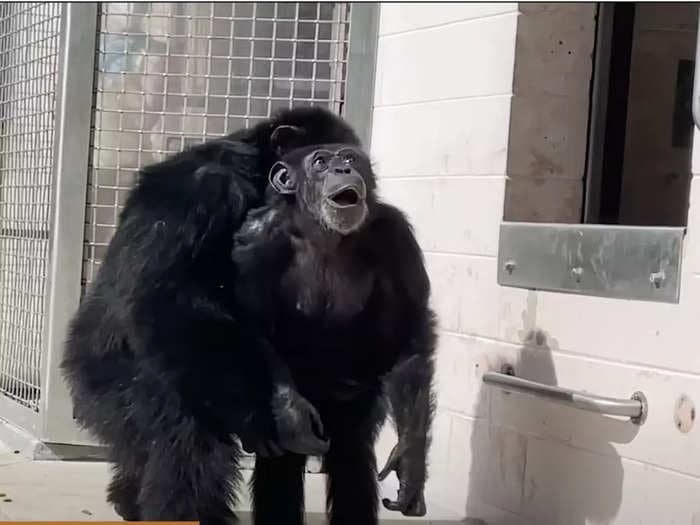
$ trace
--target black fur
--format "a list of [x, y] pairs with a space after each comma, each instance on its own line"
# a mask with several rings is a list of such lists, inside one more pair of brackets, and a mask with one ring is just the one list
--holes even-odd
[[120, 515], [129, 520], [201, 520], [206, 523], [220, 523], [235, 519], [230, 510], [238, 480], [239, 445], [231, 436], [238, 435], [259, 453], [277, 439], [270, 406], [273, 387], [285, 370], [274, 369], [255, 334], [241, 323], [232, 300], [236, 273], [231, 258], [233, 237], [248, 209], [261, 204], [269, 168], [288, 144], [270, 140], [278, 126], [298, 126], [304, 133], [295, 135], [296, 144], [320, 141], [319, 136], [334, 136], [339, 140], [358, 141], [352, 130], [329, 112], [318, 109], [287, 110], [254, 128], [203, 144], [144, 169], [127, 202], [100, 269], [71, 324], [62, 367], [74, 400], [76, 420], [110, 448], [115, 473], [107, 495]]
[[[250, 213], [236, 238], [234, 258], [240, 270], [239, 297], [247, 312], [256, 312], [269, 340], [290, 369], [295, 383], [303, 396], [318, 408], [331, 444], [325, 462], [329, 477], [328, 503], [332, 525], [377, 524], [377, 476], [373, 445], [384, 418], [383, 393], [388, 393], [400, 440], [382, 476], [395, 469], [402, 484], [397, 502], [385, 501], [385, 507], [411, 515], [424, 515], [423, 489], [426, 476], [426, 460], [433, 409], [431, 382], [433, 373], [434, 319], [428, 306], [429, 283], [420, 251], [407, 220], [399, 210], [376, 199], [374, 174], [365, 156], [355, 163], [355, 173], [361, 173], [367, 188], [368, 215], [360, 229], [344, 236], [337, 233], [313, 212], [323, 180], [308, 173], [304, 158], [313, 158], [312, 147], [291, 152], [283, 159], [297, 185], [296, 195], [278, 195], [269, 189], [267, 205]], [[256, 524], [300, 525], [302, 504], [301, 479], [303, 462], [289, 455], [284, 459], [259, 459], [256, 463], [254, 492]], [[328, 145], [318, 149], [342, 151], [342, 146]]]
[[[239, 437], [258, 453], [254, 481], [257, 525], [296, 525], [302, 523], [303, 454], [278, 455], [280, 449], [310, 451], [317, 442], [284, 440], [285, 431], [310, 434], [315, 409], [320, 413], [325, 433], [332, 439], [325, 461], [330, 474], [329, 495], [333, 524], [376, 524], [376, 468], [372, 446], [383, 417], [382, 390], [385, 383], [400, 435], [395, 464], [403, 483], [398, 502], [384, 504], [408, 514], [420, 514], [432, 403], [430, 389], [434, 335], [432, 315], [427, 305], [429, 287], [420, 252], [406, 220], [396, 209], [373, 201], [366, 227], [329, 250], [317, 244], [316, 233], [292, 199], [270, 196], [263, 202], [269, 168], [290, 148], [329, 142], [359, 144], [353, 130], [331, 114], [314, 108], [284, 112], [252, 129], [200, 145], [144, 170], [126, 205], [99, 272], [71, 324], [63, 368], [73, 396], [77, 421], [110, 447], [115, 473], [107, 495], [121, 516], [129, 520], [199, 520], [206, 524], [232, 522], [238, 481]], [[297, 222], [266, 224], [263, 235], [251, 237], [250, 221], [242, 230], [236, 250], [232, 240], [250, 209], [263, 204], [276, 207]], [[302, 288], [347, 308], [342, 319], [315, 310], [306, 315], [297, 309], [294, 295]], [[295, 126], [291, 137], [274, 139], [278, 126]], [[250, 214], [252, 220], [270, 211], [264, 207]], [[312, 422], [303, 427], [300, 416], [309, 415]], [[286, 286], [283, 290], [277, 278], [284, 275]]]

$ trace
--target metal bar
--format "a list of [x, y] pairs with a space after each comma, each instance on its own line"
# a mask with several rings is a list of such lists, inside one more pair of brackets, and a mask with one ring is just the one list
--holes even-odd
[[375, 78], [377, 43], [378, 45], [379, 3], [353, 3], [351, 7], [349, 45], [345, 99], [344, 118], [356, 131], [365, 147], [369, 150], [371, 139], [371, 133]]
[[698, 64], [700, 64], [700, 13], [699, 13], [696, 45], [695, 68], [692, 102], [692, 113], [694, 122], [697, 128], [700, 129], [700, 76], [698, 73]]
[[84, 201], [87, 191], [87, 185], [97, 26], [97, 3], [64, 3], [61, 55], [57, 89], [54, 179], [47, 315], [41, 398], [42, 427], [41, 438], [46, 441], [72, 443], [83, 440], [82, 435], [73, 419], [73, 408], [67, 387], [62, 378], [59, 366], [62, 358], [67, 326], [80, 301], [85, 215]]
[[641, 392], [637, 392], [629, 399], [620, 399], [604, 397], [555, 386], [548, 385], [516, 377], [508, 374], [493, 372], [486, 372], [483, 377], [483, 382], [488, 385], [492, 385], [507, 391], [530, 395], [577, 409], [605, 415], [628, 417], [633, 423], [641, 425], [645, 422], [647, 411], [647, 404], [645, 396]]
[[349, 28], [346, 22], [348, 19], [348, 10], [352, 8], [346, 3], [337, 3], [334, 8], [332, 31], [331, 34], [331, 49], [330, 56], [332, 61], [330, 75], [330, 94], [331, 108], [335, 113], [343, 115], [345, 112], [344, 103], [346, 91], [346, 84], [344, 81], [347, 71], [347, 56], [349, 49]]
[[29, 239], [34, 240], [45, 240], [49, 238], [49, 232], [44, 229], [33, 230], [28, 228], [0, 228], [0, 237]]
[[600, 195], [602, 180], [602, 166], [605, 137], [611, 49], [614, 9], [614, 5], [606, 3], [598, 3], [595, 49], [591, 95], [589, 113], [588, 148], [586, 163], [585, 190], [583, 213], [583, 223], [598, 223], [600, 210]]
[[[23, 9], [21, 4], [3, 5], [0, 33], [0, 46], [2, 50], [0, 83], [0, 291], [0, 415], [16, 425], [27, 428], [27, 420], [32, 419], [32, 432], [38, 427], [43, 345], [44, 303], [48, 257], [48, 238], [40, 234], [50, 228], [49, 203], [52, 169], [53, 120], [61, 15], [61, 5], [56, 3], [28, 3]], [[35, 415], [26, 416], [27, 409]]]
[[0, 419], [0, 427], [3, 420], [20, 429], [33, 435], [37, 434], [40, 421], [40, 414], [30, 408], [23, 405], [4, 395], [0, 395], [0, 413], [2, 416]]

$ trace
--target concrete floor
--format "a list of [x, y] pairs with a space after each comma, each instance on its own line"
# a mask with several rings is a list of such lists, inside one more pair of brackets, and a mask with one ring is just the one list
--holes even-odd
[[[109, 466], [103, 462], [81, 461], [33, 461], [0, 444], [0, 520], [31, 521], [43, 520], [58, 521], [104, 521], [120, 519], [105, 501], [105, 491], [109, 478]], [[307, 474], [307, 525], [320, 525], [326, 523], [322, 505], [325, 498], [324, 476], [319, 474]], [[453, 514], [428, 502], [429, 516], [423, 519], [408, 519], [389, 512], [382, 511], [382, 525], [396, 525], [410, 522], [427, 525], [453, 525], [460, 522]], [[250, 504], [247, 491], [243, 491], [239, 514], [242, 518], [242, 525], [250, 525]], [[390, 482], [383, 487], [384, 496], [395, 498], [395, 483]]]

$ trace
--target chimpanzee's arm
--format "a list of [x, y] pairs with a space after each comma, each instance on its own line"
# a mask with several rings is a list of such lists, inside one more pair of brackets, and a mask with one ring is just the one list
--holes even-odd
[[[259, 201], [248, 179], [253, 170], [237, 144], [223, 142], [201, 146], [145, 170], [142, 179], [131, 195], [104, 263], [111, 266], [116, 296], [120, 297], [130, 324], [130, 342], [138, 352], [157, 353], [154, 357], [179, 383], [184, 401], [222, 433], [230, 432], [239, 435], [249, 449], [265, 453], [258, 447], [271, 444], [269, 452], [276, 453], [274, 442], [291, 451], [313, 454], [328, 447], [324, 439], [315, 439], [311, 429], [320, 427], [315, 409], [290, 390], [290, 377], [286, 367], [228, 303], [232, 293], [233, 265], [231, 259], [233, 236], [250, 206]], [[226, 373], [226, 381], [200, 381], [207, 377], [217, 377]]]
[[237, 271], [235, 291], [237, 305], [245, 314], [245, 324], [261, 335], [259, 347], [266, 361], [273, 383], [271, 403], [272, 414], [279, 441], [287, 450], [305, 455], [324, 455], [328, 448], [328, 442], [324, 436], [323, 426], [316, 410], [298, 391], [288, 367], [267, 339], [273, 333], [277, 315], [279, 287], [283, 271], [288, 267], [292, 255], [290, 225], [279, 208], [264, 206], [249, 212], [246, 220], [235, 235], [232, 257]]
[[[386, 380], [386, 389], [398, 435], [398, 444], [394, 447], [386, 464], [378, 476], [382, 481], [392, 470], [396, 471], [400, 484], [397, 501], [383, 500], [384, 506], [390, 510], [400, 511], [406, 516], [423, 516], [426, 512], [423, 492], [427, 474], [426, 470], [428, 449], [430, 445], [430, 432], [434, 410], [434, 402], [432, 389], [433, 363], [430, 355], [424, 352], [414, 354], [403, 361], [394, 368]], [[426, 349], [431, 348], [431, 342], [418, 338], [415, 344], [424, 344]]]
[[320, 456], [328, 451], [329, 443], [324, 434], [324, 428], [317, 410], [299, 393], [294, 382], [289, 369], [271, 345], [266, 341], [258, 340], [272, 378], [273, 386], [271, 401], [272, 415], [276, 432], [276, 441], [284, 449], [297, 454]]
[[430, 443], [430, 433], [434, 411], [434, 400], [432, 384], [434, 370], [433, 357], [436, 340], [433, 314], [428, 304], [430, 286], [421, 251], [406, 220], [400, 212], [389, 207], [388, 212], [393, 224], [390, 243], [395, 277], [393, 288], [399, 297], [399, 309], [404, 312], [403, 329], [409, 331], [406, 347], [398, 350], [401, 357], [386, 378], [385, 385], [398, 435], [398, 443], [393, 449], [385, 466], [379, 474], [380, 480], [384, 479], [392, 470], [396, 471], [400, 484], [397, 501], [383, 500], [386, 509], [399, 511], [408, 516], [423, 516], [427, 512], [423, 494], [427, 471], [427, 456]]

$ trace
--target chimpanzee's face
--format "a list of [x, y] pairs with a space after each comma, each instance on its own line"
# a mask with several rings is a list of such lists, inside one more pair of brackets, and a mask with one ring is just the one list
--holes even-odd
[[369, 159], [358, 147], [345, 144], [325, 144], [290, 150], [279, 162], [274, 165], [270, 173], [270, 184], [279, 192], [285, 194], [295, 194], [297, 203], [301, 210], [314, 216], [323, 227], [341, 234], [346, 235], [358, 230], [365, 222], [368, 212], [368, 202], [373, 196], [374, 180]]

